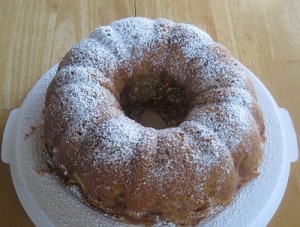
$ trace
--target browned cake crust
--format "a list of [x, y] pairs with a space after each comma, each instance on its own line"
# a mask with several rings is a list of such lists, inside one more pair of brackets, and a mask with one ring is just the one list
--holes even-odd
[[[264, 140], [264, 121], [252, 84], [245, 71], [223, 46], [214, 42], [205, 32], [191, 25], [179, 24], [163, 19], [151, 20], [143, 18], [128, 18], [97, 29], [86, 39], [75, 45], [62, 60], [56, 75], [48, 88], [45, 101], [44, 136], [52, 167], [81, 186], [83, 192], [89, 203], [105, 212], [125, 218], [132, 221], [151, 223], [161, 220], [182, 224], [193, 225], [224, 208], [233, 198], [239, 187], [256, 176], [263, 152], [261, 146]], [[135, 121], [147, 106], [156, 109], [167, 124], [167, 128], [158, 130], [150, 127], [145, 127]]]

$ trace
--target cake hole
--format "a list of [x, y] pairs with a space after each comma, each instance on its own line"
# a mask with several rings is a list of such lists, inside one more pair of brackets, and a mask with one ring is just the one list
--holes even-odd
[[176, 82], [173, 77], [164, 72], [157, 75], [150, 75], [152, 74], [133, 76], [126, 80], [122, 93], [121, 91], [121, 98], [120, 103], [125, 115], [146, 127], [151, 127], [157, 129], [161, 129], [178, 126], [182, 122], [184, 121], [192, 106], [192, 97], [187, 89]]
[[146, 108], [139, 116], [137, 120], [136, 121], [140, 123], [142, 125], [146, 127], [151, 127], [157, 129], [163, 129], [167, 127], [167, 125], [160, 115], [159, 112], [152, 108]]

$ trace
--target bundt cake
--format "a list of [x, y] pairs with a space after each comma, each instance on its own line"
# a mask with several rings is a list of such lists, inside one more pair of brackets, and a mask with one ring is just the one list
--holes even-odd
[[[262, 145], [264, 141], [264, 119], [252, 83], [244, 69], [221, 44], [215, 43], [208, 34], [191, 25], [173, 22], [165, 19], [127, 18], [96, 29], [91, 35], [74, 46], [61, 61], [56, 74], [46, 92], [44, 116], [44, 138], [50, 166], [72, 183], [79, 185], [85, 198], [91, 206], [103, 212], [137, 223], [154, 223], [159, 220], [170, 222], [180, 225], [194, 225], [221, 210], [231, 201], [241, 185], [258, 175], [258, 169], [263, 154]], [[143, 126], [138, 119], [147, 108], [157, 111], [165, 123], [165, 127], [160, 129]]]

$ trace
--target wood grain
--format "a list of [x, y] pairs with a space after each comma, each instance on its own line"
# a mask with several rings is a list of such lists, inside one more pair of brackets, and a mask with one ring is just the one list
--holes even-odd
[[[0, 87], [0, 132], [1, 138], [8, 115], [9, 111], [14, 108], [20, 106], [27, 93], [43, 73], [62, 58], [72, 45], [89, 34], [93, 29], [97, 27], [125, 17], [134, 16], [134, 0], [121, 1], [117, 0], [103, 1], [91, 0], [87, 1], [71, 0], [55, 0], [51, 1], [45, 0], [32, 0], [28, 1], [20, 0], [16, 1], [6, 0], [1, 0], [0, 5]], [[0, 176], [1, 180], [0, 187], [0, 226], [34, 226], [23, 209], [14, 190], [8, 164], [7, 165], [0, 161]]]
[[[19, 106], [30, 89], [41, 75], [52, 65], [60, 60], [71, 46], [81, 39], [85, 37], [97, 26], [107, 24], [118, 19], [131, 16], [142, 16], [152, 18], [166, 18], [179, 22], [192, 23], [206, 31], [217, 41], [225, 45], [233, 55], [258, 76], [270, 91], [280, 106], [288, 109], [294, 122], [296, 132], [300, 137], [300, 33], [300, 0], [251, 1], [237, 0], [220, 1], [216, 0], [128, 0], [124, 1], [114, 0], [99, 1], [95, 0], [67, 0], [63, 1], [57, 0], [32, 0], [28, 1], [20, 0], [1, 0], [0, 5], [0, 135], [2, 137], [4, 126], [10, 110]], [[0, 162], [0, 177], [5, 184], [0, 184], [0, 226], [29, 226], [33, 225], [23, 210], [14, 191], [8, 166]], [[269, 225], [273, 227], [286, 226], [299, 226], [300, 220], [300, 161], [292, 164], [288, 186], [283, 200], [279, 208]]]
[[50, 66], [59, 61], [72, 46], [81, 39], [88, 35], [93, 29], [101, 25], [106, 24], [118, 19], [134, 15], [134, 4], [133, 0], [121, 1], [116, 0], [112, 1], [81, 1], [77, 0], [51, 1], [40, 1], [36, 0], [24, 1], [15, 1], [5, 0], [0, 2], [0, 13], [1, 17], [0, 26], [3, 30], [0, 34], [1, 45], [0, 66], [1, 71], [0, 78], [1, 82], [0, 89], [0, 109], [10, 109], [20, 105], [25, 96], [34, 83]]

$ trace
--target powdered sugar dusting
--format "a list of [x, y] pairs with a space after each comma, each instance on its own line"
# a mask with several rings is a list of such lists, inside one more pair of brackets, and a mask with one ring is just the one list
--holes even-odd
[[98, 163], [115, 164], [121, 164], [125, 162], [129, 162], [135, 154], [137, 145], [142, 138], [143, 134], [143, 128], [139, 124], [132, 120], [124, 116], [120, 116], [111, 119], [102, 124], [97, 130], [96, 134], [98, 134], [101, 138], [100, 140], [102, 141], [99, 147], [93, 152], [94, 156], [94, 165], [97, 165]]
[[117, 64], [115, 55], [112, 53], [111, 49], [106, 46], [100, 44], [93, 39], [87, 38], [77, 44], [71, 49], [67, 55], [69, 60], [63, 59], [60, 65], [59, 72], [63, 65], [63, 67], [69, 66], [69, 63], [73, 67], [77, 67], [92, 68], [96, 73], [100, 72], [107, 76], [113, 73], [116, 68]]
[[216, 135], [214, 131], [199, 123], [195, 121], [186, 121], [179, 126], [187, 133], [189, 139], [189, 143], [191, 143], [195, 146], [195, 150], [190, 157], [189, 162], [203, 165], [206, 168], [212, 168], [216, 165], [220, 165], [220, 162], [231, 158], [230, 151], [223, 147], [225, 144], [220, 141]]
[[[220, 195], [226, 191], [230, 180], [237, 184], [237, 171], [234, 166], [233, 154], [247, 136], [254, 132], [251, 128], [256, 126], [251, 113], [254, 99], [248, 90], [249, 81], [244, 71], [235, 66], [236, 62], [223, 47], [215, 43], [207, 34], [191, 25], [177, 24], [167, 20], [159, 19], [154, 21], [143, 18], [129, 18], [95, 30], [90, 36], [73, 47], [62, 61], [57, 73], [48, 90], [45, 113], [45, 126], [55, 133], [46, 134], [46, 144], [57, 151], [50, 150], [54, 158], [67, 154], [68, 145], [57, 139], [56, 135], [62, 133], [76, 148], [75, 165], [64, 162], [66, 170], [71, 169], [86, 188], [94, 186], [91, 190], [97, 193], [97, 188], [101, 188], [112, 176], [108, 171], [92, 179], [86, 179], [86, 175], [95, 176], [100, 166], [108, 167], [114, 170], [114, 185], [122, 184], [129, 186], [136, 184], [134, 190], [140, 198], [149, 198], [149, 193], [156, 196], [152, 205], [148, 206], [150, 214], [142, 211], [131, 212], [141, 216], [154, 215], [161, 212], [167, 215], [174, 210], [186, 212], [187, 218], [201, 218], [215, 212], [223, 202]], [[183, 123], [177, 127], [160, 130], [149, 129], [126, 117], [119, 103], [121, 93], [127, 78], [142, 74], [159, 74], [165, 72], [179, 84], [192, 94], [193, 107]], [[134, 199], [127, 190], [120, 187], [110, 202], [118, 204], [118, 212], [127, 214], [125, 201]], [[92, 196], [102, 201], [106, 199], [102, 192]], [[155, 203], [161, 203], [162, 210], [151, 211]], [[106, 184], [107, 194], [111, 193], [111, 186]], [[252, 152], [246, 146], [242, 152]], [[225, 198], [226, 202], [232, 198], [229, 191], [230, 198]], [[233, 184], [233, 192], [237, 186]], [[71, 157], [64, 157], [65, 161]], [[52, 145], [56, 142], [60, 144]]]
[[249, 111], [245, 107], [229, 103], [222, 103], [220, 104], [211, 104], [200, 107], [195, 109], [191, 112], [187, 118], [187, 120], [195, 121], [199, 124], [204, 125], [210, 129], [217, 134], [220, 141], [227, 146], [230, 150], [234, 152], [237, 147], [245, 139], [245, 135], [247, 135], [253, 126], [253, 119]]
[[215, 88], [230, 87], [247, 89], [246, 88], [248, 84], [246, 72], [240, 67], [239, 67], [237, 62], [223, 46], [214, 42], [210, 37], [210, 36], [201, 30], [190, 25], [181, 24], [174, 27], [169, 48], [168, 64], [170, 64], [170, 71], [181, 83], [186, 84], [195, 92], [204, 92]]
[[[236, 88], [241, 88], [246, 89], [247, 83], [247, 77], [245, 72], [235, 65], [236, 63], [230, 56], [230, 54], [224, 50], [221, 46], [217, 45], [213, 45], [203, 51], [201, 60], [195, 62], [196, 68], [195, 75], [199, 75], [203, 82], [200, 86], [201, 91], [206, 91], [210, 89], [217, 88], [227, 87]], [[190, 52], [188, 56], [190, 56]]]
[[200, 53], [204, 54], [203, 53], [204, 48], [210, 46], [215, 43], [209, 35], [203, 31], [193, 25], [187, 24], [182, 23], [177, 25], [172, 32], [172, 44], [178, 44], [187, 59], [186, 60], [188, 61], [193, 58], [198, 58], [199, 54]]
[[204, 92], [194, 101], [194, 105], [197, 106], [201, 106], [206, 105], [210, 103], [218, 103], [225, 102], [240, 106], [244, 106], [245, 107], [251, 112], [253, 107], [253, 103], [255, 102], [254, 98], [248, 92], [243, 89], [235, 88], [222, 88], [212, 89], [208, 91]]
[[69, 82], [67, 83], [58, 82], [56, 91], [57, 95], [52, 98], [58, 100], [59, 104], [52, 106], [54, 112], [57, 113], [56, 118], [60, 119], [64, 119], [68, 129], [68, 136], [72, 141], [83, 140], [87, 133], [88, 129], [87, 125], [104, 118], [107, 115], [112, 116], [120, 112], [113, 105], [117, 102], [113, 95], [105, 88], [101, 86], [96, 78], [85, 69], [82, 67], [76, 67], [77, 71], [64, 70], [59, 74], [69, 78]]
[[116, 22], [111, 24], [110, 27], [115, 30], [120, 40], [124, 45], [124, 49], [130, 53], [131, 53], [131, 57], [144, 58], [143, 53], [146, 49], [150, 50], [158, 44], [167, 44], [166, 40], [167, 32], [169, 32], [168, 27], [172, 27], [174, 23], [170, 21], [164, 19], [160, 19], [153, 21], [143, 18], [129, 18], [122, 21], [122, 23]]

